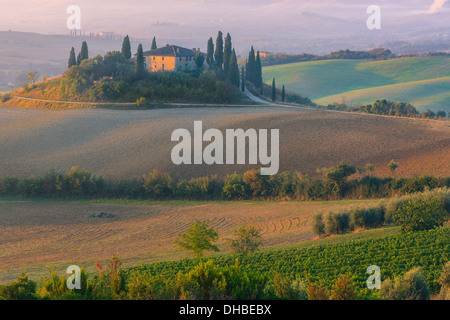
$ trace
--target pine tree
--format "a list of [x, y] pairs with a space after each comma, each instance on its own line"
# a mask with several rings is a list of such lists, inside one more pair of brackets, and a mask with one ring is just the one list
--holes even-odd
[[216, 65], [219, 71], [222, 71], [223, 57], [223, 49], [224, 51], [223, 44], [223, 35], [221, 31], [219, 31], [218, 34], [216, 41], [214, 57]]
[[88, 47], [86, 41], [83, 41], [80, 53], [80, 62], [89, 58], [88, 49]]
[[229, 33], [227, 33], [227, 35], [225, 39], [225, 44], [224, 48], [223, 61], [224, 61], [223, 66], [224, 74], [225, 78], [227, 78], [231, 75], [229, 73], [231, 72], [230, 68], [230, 64], [232, 52], [232, 48], [231, 37]]
[[233, 48], [229, 63], [229, 79], [231, 83], [237, 87], [239, 87], [240, 74], [239, 70], [239, 66], [238, 66], [236, 54], [234, 49]]
[[132, 54], [131, 51], [131, 46], [128, 34], [124, 39], [123, 42], [122, 46], [122, 50], [121, 51], [125, 58], [127, 59], [131, 59]]
[[154, 35], [151, 46], [151, 50], [157, 49], [156, 39]]
[[143, 77], [145, 70], [144, 64], [144, 60], [142, 44], [139, 44], [136, 56], [136, 76], [139, 80], [140, 79]]
[[272, 97], [271, 97], [273, 102], [275, 102], [276, 98], [276, 89], [275, 82], [275, 78], [273, 78], [272, 87]]
[[241, 71], [241, 88], [242, 92], [245, 92], [245, 71], [244, 66], [242, 66]]
[[262, 68], [260, 56], [259, 51], [258, 51], [256, 56], [255, 67], [255, 71], [254, 69], [255, 75], [255, 85], [257, 88], [261, 88], [262, 86], [263, 81], [262, 78]]
[[68, 63], [68, 68], [72, 67], [73, 66], [77, 65], [77, 63], [75, 53], [75, 49], [72, 47], [71, 49], [69, 58]]
[[247, 64], [248, 63], [246, 72], [247, 80], [248, 80], [253, 83], [255, 83], [255, 54], [253, 46], [252, 46], [250, 51]]
[[282, 98], [281, 96], [282, 102], [285, 102], [285, 87], [283, 84], [282, 89]]

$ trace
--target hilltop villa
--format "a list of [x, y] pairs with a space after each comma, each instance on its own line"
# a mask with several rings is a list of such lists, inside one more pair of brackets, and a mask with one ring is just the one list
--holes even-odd
[[166, 71], [185, 71], [194, 70], [196, 67], [194, 59], [197, 53], [200, 52], [200, 49], [189, 49], [173, 45], [167, 44], [163, 47], [152, 50], [143, 52], [144, 57], [145, 67], [149, 72]]

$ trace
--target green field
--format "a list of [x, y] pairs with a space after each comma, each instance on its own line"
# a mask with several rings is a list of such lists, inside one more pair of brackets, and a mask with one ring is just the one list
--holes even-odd
[[436, 111], [440, 109], [450, 111], [450, 94], [448, 89], [450, 80], [450, 57], [410, 57], [379, 61], [353, 60], [329, 60], [297, 63], [267, 67], [263, 68], [263, 80], [270, 85], [272, 78], [276, 78], [277, 86], [285, 85], [287, 89], [308, 97], [317, 103], [322, 104], [341, 102], [345, 98], [346, 103], [350, 105], [372, 103], [377, 99], [385, 98], [392, 100], [412, 103], [420, 112], [429, 108]]
[[[222, 255], [204, 259], [211, 259], [219, 266], [233, 265], [238, 258], [240, 268], [248, 272], [255, 272], [273, 277], [276, 273], [299, 276], [321, 282], [330, 287], [340, 274], [353, 274], [355, 282], [361, 289], [365, 287], [367, 276], [366, 271], [368, 266], [375, 265], [380, 267], [383, 279], [392, 279], [419, 265], [423, 269], [430, 287], [435, 292], [439, 287], [438, 281], [444, 264], [449, 260], [450, 248], [450, 228], [441, 228], [440, 229], [406, 234], [396, 234], [383, 237], [368, 238], [361, 240], [338, 242], [331, 245], [325, 242], [318, 246], [300, 247], [288, 249], [262, 252], [247, 256]], [[129, 269], [138, 271], [153, 275], [162, 275], [169, 278], [176, 276], [179, 271], [184, 272], [191, 270], [199, 261], [195, 259], [185, 259], [176, 261], [169, 261], [147, 264]]]

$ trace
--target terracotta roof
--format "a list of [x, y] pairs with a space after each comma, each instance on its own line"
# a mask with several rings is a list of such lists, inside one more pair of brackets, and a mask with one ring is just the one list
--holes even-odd
[[195, 56], [197, 52], [195, 52], [191, 49], [189, 49], [181, 47], [174, 45], [166, 45], [166, 46], [152, 50], [146, 51], [142, 54], [145, 56], [173, 56], [177, 57], [184, 56], [182, 57], [189, 56]]

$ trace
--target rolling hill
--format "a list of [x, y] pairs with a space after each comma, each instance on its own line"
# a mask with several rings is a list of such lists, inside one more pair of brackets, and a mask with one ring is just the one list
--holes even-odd
[[241, 173], [251, 169], [259, 169], [262, 165], [174, 165], [171, 160], [171, 150], [178, 143], [170, 141], [173, 130], [181, 128], [193, 129], [193, 122], [201, 120], [205, 129], [216, 128], [224, 132], [229, 128], [280, 129], [280, 171], [299, 171], [303, 174], [317, 175], [316, 169], [334, 166], [343, 161], [359, 167], [371, 162], [375, 167], [374, 176], [390, 176], [387, 164], [393, 159], [400, 164], [396, 172], [397, 176], [410, 176], [417, 174], [450, 175], [448, 160], [450, 156], [450, 129], [446, 122], [321, 111], [258, 106], [243, 107], [223, 107], [173, 108], [146, 110], [112, 110], [96, 109], [50, 110], [11, 108], [0, 108], [0, 177], [13, 176], [43, 175], [52, 168], [59, 172], [65, 172], [73, 166], [89, 170], [93, 174], [109, 179], [125, 179], [138, 178], [156, 168], [168, 173], [177, 178], [187, 178], [217, 175], [222, 177], [235, 172]]
[[383, 98], [396, 101], [408, 102], [412, 104], [420, 111], [424, 111], [428, 108], [435, 111], [442, 109], [450, 112], [450, 95], [448, 91], [450, 78], [450, 57], [410, 57], [379, 61], [351, 60], [329, 60], [298, 63], [274, 66], [263, 68], [263, 80], [269, 83], [274, 76], [279, 87], [284, 83], [286, 88], [308, 97], [318, 104], [327, 104], [335, 102], [340, 102], [344, 99], [348, 105], [373, 103], [377, 99]]

